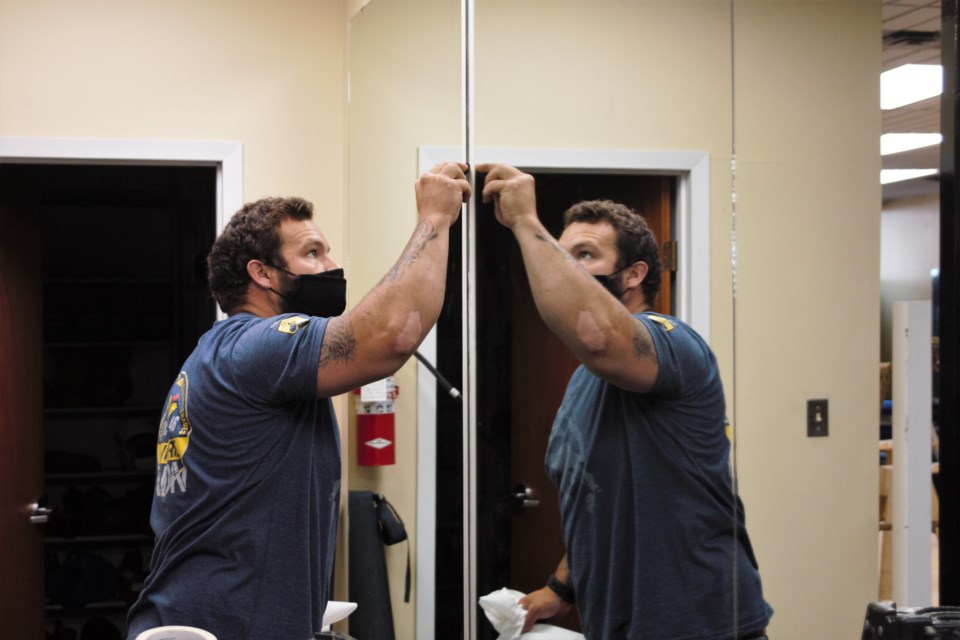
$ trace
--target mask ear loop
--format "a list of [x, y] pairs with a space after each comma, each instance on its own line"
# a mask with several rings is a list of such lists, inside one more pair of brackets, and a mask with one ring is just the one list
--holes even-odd
[[[640, 259], [635, 261], [627, 264], [619, 269], [617, 269], [609, 274], [602, 276], [594, 276], [596, 277], [603, 278], [608, 281], [624, 271], [629, 268], [642, 261]], [[629, 290], [629, 287], [624, 287], [619, 295], [614, 294], [618, 300], [622, 298], [625, 293]]]
[[633, 266], [637, 262], [633, 262], [622, 267], [610, 273], [601, 277], [609, 278], [613, 277], [622, 272], [628, 268]]
[[268, 262], [264, 261], [263, 264], [270, 267], [283, 272], [292, 277], [292, 283], [289, 291], [285, 294], [272, 288], [268, 288], [285, 300], [298, 294], [302, 286], [302, 280], [300, 276], [291, 272], [286, 269], [272, 264]]

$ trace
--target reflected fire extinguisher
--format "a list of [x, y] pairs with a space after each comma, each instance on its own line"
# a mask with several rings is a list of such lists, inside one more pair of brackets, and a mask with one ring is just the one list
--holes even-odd
[[394, 402], [398, 395], [399, 389], [393, 376], [364, 386], [353, 392], [357, 395], [356, 402], [357, 448], [358, 466], [374, 466], [391, 465], [395, 463], [395, 413]]

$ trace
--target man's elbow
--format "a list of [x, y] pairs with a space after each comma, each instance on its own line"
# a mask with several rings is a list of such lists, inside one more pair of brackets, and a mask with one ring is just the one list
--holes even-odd
[[610, 333], [611, 329], [608, 323], [601, 324], [590, 310], [581, 310], [578, 315], [575, 334], [576, 345], [575, 350], [581, 354], [584, 360], [604, 359], [612, 345]]
[[388, 323], [372, 342], [376, 344], [377, 357], [383, 370], [387, 370], [386, 375], [392, 375], [414, 355], [425, 336], [425, 332], [419, 311], [411, 310], [405, 316]]
[[390, 341], [394, 358], [400, 358], [404, 362], [414, 354], [425, 336], [424, 328], [419, 310], [411, 309], [394, 330]]

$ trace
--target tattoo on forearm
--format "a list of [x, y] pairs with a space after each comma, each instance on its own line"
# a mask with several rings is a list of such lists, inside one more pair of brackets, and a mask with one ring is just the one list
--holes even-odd
[[347, 320], [342, 319], [338, 321], [331, 321], [321, 346], [320, 357], [318, 367], [322, 368], [330, 363], [348, 361], [354, 358], [356, 350], [356, 340], [352, 328]]
[[419, 223], [403, 253], [395, 265], [385, 276], [381, 283], [393, 282], [400, 278], [403, 274], [413, 263], [417, 261], [429, 242], [439, 237], [435, 228], [429, 221], [425, 220]]
[[657, 360], [657, 354], [648, 331], [641, 321], [635, 320], [635, 332], [633, 340], [634, 351], [636, 356], [643, 359], [652, 359]]

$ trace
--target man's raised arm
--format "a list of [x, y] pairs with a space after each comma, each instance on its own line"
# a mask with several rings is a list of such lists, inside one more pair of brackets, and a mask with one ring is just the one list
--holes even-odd
[[421, 175], [416, 184], [418, 223], [406, 247], [392, 269], [354, 308], [329, 321], [322, 344], [317, 379], [317, 394], [321, 397], [333, 396], [393, 374], [411, 357], [439, 317], [444, 297], [450, 228], [458, 219], [462, 205], [470, 196], [470, 186], [465, 177], [466, 164], [444, 163]]

